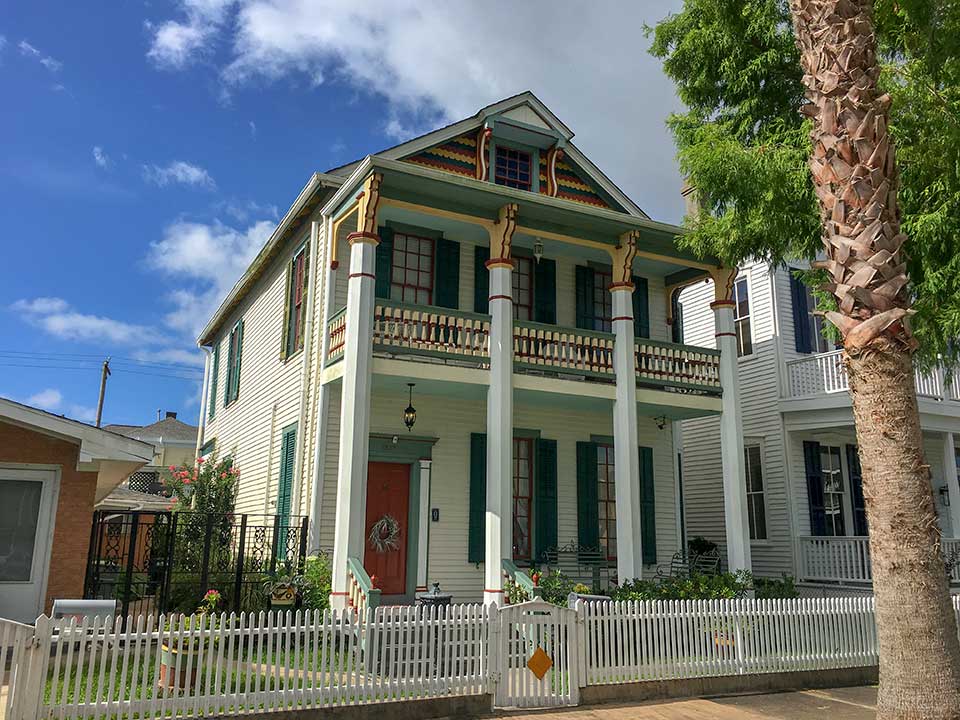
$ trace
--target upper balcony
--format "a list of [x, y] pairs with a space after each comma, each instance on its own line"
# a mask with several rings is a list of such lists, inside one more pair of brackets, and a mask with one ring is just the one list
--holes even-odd
[[[482, 370], [488, 368], [490, 316], [483, 314], [380, 300], [376, 305], [374, 323], [374, 353], [380, 357]], [[613, 365], [614, 334], [523, 321], [514, 321], [514, 372], [568, 380], [613, 384], [615, 380]], [[639, 338], [635, 342], [635, 371], [638, 386], [680, 393], [720, 396], [719, 354], [716, 350]], [[328, 322], [328, 367], [341, 359], [346, 338], [345, 308], [341, 308]]]
[[[813, 401], [826, 399], [831, 405], [849, 405], [849, 385], [846, 370], [842, 361], [842, 349], [786, 362], [786, 375], [783, 399], [789, 401]], [[930, 372], [915, 371], [917, 397], [921, 404], [921, 411], [932, 412], [939, 414], [960, 414], [960, 377], [955, 373], [953, 378], [940, 367]], [[791, 402], [783, 409], [808, 409], [808, 403]]]

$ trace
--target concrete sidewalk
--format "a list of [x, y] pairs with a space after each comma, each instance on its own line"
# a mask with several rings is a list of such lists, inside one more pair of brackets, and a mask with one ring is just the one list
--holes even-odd
[[781, 693], [729, 696], [713, 698], [602, 705], [546, 711], [514, 711], [498, 713], [494, 717], [506, 717], [517, 720], [628, 720], [821, 720], [825, 717], [835, 720], [867, 720], [876, 716], [876, 687], [846, 688], [785, 692]]

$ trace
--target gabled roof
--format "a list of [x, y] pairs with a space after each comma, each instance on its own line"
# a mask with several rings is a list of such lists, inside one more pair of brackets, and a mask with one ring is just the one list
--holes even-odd
[[199, 427], [184, 423], [175, 418], [167, 417], [157, 422], [144, 426], [122, 425], [107, 425], [102, 429], [146, 442], [157, 443], [162, 442], [166, 443], [191, 444], [196, 442]]
[[[529, 90], [479, 109], [475, 115], [378, 152], [373, 156], [393, 160], [397, 160], [414, 155], [434, 146], [441, 144], [482, 126], [492, 116], [508, 114], [527, 107], [549, 129], [555, 132], [564, 142], [564, 150], [570, 160], [585, 172], [588, 177], [622, 206], [627, 213], [641, 217], [649, 217], [570, 141], [575, 134]], [[362, 158], [348, 164], [328, 170], [327, 174], [348, 178], [362, 162]]]

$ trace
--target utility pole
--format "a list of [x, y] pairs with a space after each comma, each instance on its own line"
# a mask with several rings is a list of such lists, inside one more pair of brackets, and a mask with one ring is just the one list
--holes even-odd
[[109, 366], [110, 358], [108, 357], [103, 363], [101, 377], [96, 417], [96, 427], [100, 427], [106, 386], [107, 378], [111, 373]]

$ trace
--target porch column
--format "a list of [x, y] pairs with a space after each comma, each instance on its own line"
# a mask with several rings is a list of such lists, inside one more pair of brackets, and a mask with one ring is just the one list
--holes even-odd
[[733, 284], [737, 274], [737, 268], [720, 268], [712, 272], [715, 286], [715, 301], [710, 305], [714, 313], [716, 346], [720, 352], [719, 371], [722, 394], [722, 408], [720, 433], [725, 526], [728, 569], [732, 572], [739, 570], [751, 570], [751, 553], [746, 498], [745, 467], [737, 356], [737, 345], [734, 322], [734, 303], [732, 299]]
[[948, 489], [948, 497], [950, 504], [951, 529], [953, 538], [960, 538], [960, 485], [958, 485], [958, 476], [955, 451], [955, 442], [952, 432], [944, 433], [943, 444], [944, 481]]
[[347, 605], [347, 560], [352, 556], [362, 561], [365, 544], [364, 532], [369, 444], [369, 414], [371, 390], [372, 343], [375, 294], [375, 250], [378, 243], [376, 217], [381, 176], [375, 172], [366, 181], [358, 200], [358, 230], [347, 237], [350, 247], [347, 303], [346, 308], [346, 337], [343, 363], [338, 482], [332, 577], [331, 607], [342, 608]]
[[419, 516], [417, 569], [416, 592], [427, 592], [427, 583], [430, 511], [430, 493], [432, 461], [428, 459], [420, 459], [419, 464]]
[[642, 578], [643, 569], [642, 556], [640, 488], [636, 388], [635, 332], [634, 328], [632, 266], [636, 251], [637, 232], [623, 234], [613, 253], [613, 281], [609, 289], [612, 297], [612, 329], [615, 336], [613, 362], [616, 379], [616, 397], [614, 407], [614, 437], [617, 550], [617, 574], [619, 583]]
[[491, 320], [489, 341], [490, 375], [487, 403], [487, 453], [484, 603], [501, 605], [503, 601], [503, 559], [512, 559], [512, 446], [513, 400], [512, 394], [513, 354], [513, 324], [512, 273], [514, 263], [511, 256], [512, 237], [516, 226], [518, 205], [510, 204], [501, 208], [498, 220], [490, 229], [490, 259], [486, 263], [489, 273], [489, 309]]

